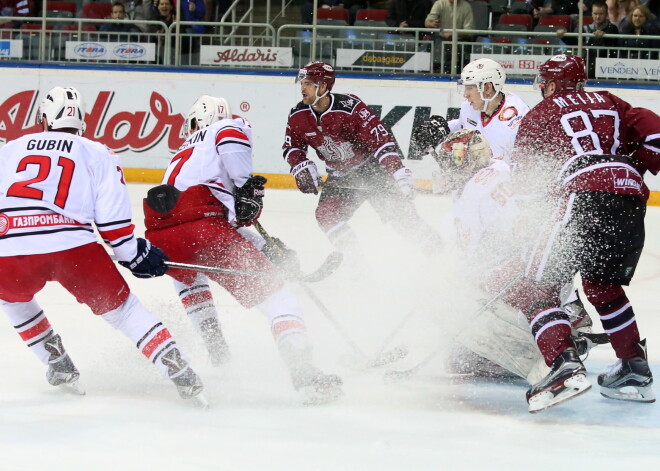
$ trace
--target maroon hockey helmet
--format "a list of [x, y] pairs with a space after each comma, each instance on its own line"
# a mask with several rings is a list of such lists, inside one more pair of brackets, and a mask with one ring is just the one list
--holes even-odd
[[554, 56], [541, 65], [539, 71], [534, 83], [534, 88], [543, 90], [548, 82], [555, 82], [557, 90], [566, 89], [571, 89], [580, 90], [584, 88], [587, 78], [584, 61], [581, 57], [577, 56], [560, 54]]
[[313, 81], [315, 83], [326, 83], [328, 91], [332, 90], [335, 80], [335, 72], [333, 67], [329, 64], [319, 61], [315, 61], [307, 64], [302, 68], [299, 71], [296, 81], [297, 83], [306, 78]]

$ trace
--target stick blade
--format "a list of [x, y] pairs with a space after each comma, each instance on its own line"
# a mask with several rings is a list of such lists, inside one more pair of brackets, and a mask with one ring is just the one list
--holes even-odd
[[332, 251], [326, 258], [322, 265], [313, 272], [307, 275], [301, 276], [299, 281], [306, 282], [318, 282], [323, 280], [336, 271], [336, 270], [341, 264], [343, 260], [343, 253], [336, 251]]

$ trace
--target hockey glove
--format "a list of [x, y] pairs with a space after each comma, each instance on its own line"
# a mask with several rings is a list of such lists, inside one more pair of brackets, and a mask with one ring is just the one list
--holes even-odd
[[234, 192], [236, 220], [238, 226], [249, 226], [257, 220], [263, 207], [263, 198], [265, 194], [264, 184], [268, 181], [265, 177], [257, 175], [249, 178], [241, 188], [236, 188]]
[[264, 254], [271, 262], [285, 273], [294, 276], [300, 274], [300, 262], [296, 252], [285, 245], [279, 238], [271, 237], [266, 243], [262, 249]]
[[411, 151], [414, 156], [420, 157], [435, 147], [446, 138], [450, 131], [447, 121], [441, 116], [437, 115], [433, 115], [425, 122], [414, 129], [411, 138]]
[[318, 172], [315, 162], [308, 160], [304, 160], [304, 161], [296, 165], [291, 169], [291, 173], [294, 178], [299, 189], [302, 193], [309, 193], [318, 194], [319, 178]]
[[169, 259], [161, 249], [151, 244], [148, 240], [141, 238], [137, 238], [137, 254], [131, 262], [119, 261], [119, 264], [129, 269], [135, 277], [142, 278], [148, 278], [162, 276], [167, 272], [168, 268], [163, 262]]
[[414, 198], [415, 194], [415, 185], [414, 181], [412, 177], [412, 171], [404, 167], [391, 174], [398, 185], [401, 192], [405, 197], [410, 199]]

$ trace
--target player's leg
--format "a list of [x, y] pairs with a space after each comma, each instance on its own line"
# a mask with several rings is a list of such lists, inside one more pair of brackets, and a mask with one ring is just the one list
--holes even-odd
[[316, 219], [319, 226], [334, 247], [348, 256], [358, 256], [360, 250], [357, 237], [348, 222], [358, 208], [366, 201], [368, 190], [356, 185], [354, 181], [347, 177], [329, 177], [323, 187], [315, 213]]
[[190, 320], [202, 338], [208, 352], [212, 365], [218, 366], [228, 362], [230, 358], [229, 348], [223, 334], [218, 315], [208, 281], [205, 275], [197, 273], [192, 284], [187, 284], [174, 279], [174, 286]]
[[130, 293], [130, 289], [103, 247], [94, 243], [58, 253], [56, 263], [53, 267], [53, 280], [58, 281], [82, 303], [87, 304], [95, 314], [100, 316], [132, 341], [145, 357], [170, 379], [174, 382], [181, 397], [185, 399], [191, 398], [199, 394], [203, 388], [201, 381], [183, 357], [176, 342], [169, 331], [152, 313], [145, 309], [136, 297]]
[[576, 271], [575, 258], [580, 249], [579, 241], [575, 237], [575, 233], [580, 230], [580, 224], [585, 218], [586, 207], [575, 207], [572, 197], [559, 203], [553, 216], [540, 231], [529, 260], [523, 280], [506, 295], [506, 300], [515, 307], [519, 308], [528, 319], [535, 340], [550, 370], [547, 376], [533, 385], [527, 393], [530, 412], [536, 412], [555, 405], [583, 393], [591, 387], [586, 378], [586, 370], [579, 357], [571, 336], [572, 326], [567, 314], [561, 307], [560, 292], [563, 285], [572, 279]]
[[46, 378], [51, 385], [62, 386], [78, 394], [85, 394], [82, 386], [78, 383], [79, 373], [69, 355], [64, 348], [60, 336], [56, 334], [42, 308], [33, 297], [45, 284], [49, 279], [49, 272], [50, 254], [15, 257], [2, 257], [0, 264], [0, 305], [24, 343], [37, 357], [47, 367]]
[[633, 276], [643, 248], [645, 235], [644, 226], [645, 202], [633, 196], [595, 193], [585, 196], [585, 204], [592, 208], [595, 223], [584, 228], [582, 235], [592, 242], [586, 247], [581, 259], [581, 268], [584, 292], [591, 303], [596, 309], [618, 359], [608, 372], [601, 374], [598, 379], [602, 395], [609, 398], [642, 402], [653, 402], [655, 398], [652, 389], [653, 377], [647, 361], [646, 341], [641, 339], [633, 307], [621, 285], [629, 285]]

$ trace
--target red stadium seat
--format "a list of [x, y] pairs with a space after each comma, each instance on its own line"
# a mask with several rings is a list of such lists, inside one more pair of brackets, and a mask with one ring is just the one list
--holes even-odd
[[567, 31], [571, 31], [571, 20], [570, 16], [566, 15], [549, 15], [540, 18], [538, 24], [540, 25], [561, 27]]
[[357, 11], [356, 16], [356, 20], [381, 21], [386, 21], [388, 14], [388, 10], [384, 9], [362, 9]]
[[591, 16], [583, 16], [582, 25], [585, 26], [590, 24], [593, 23], [593, 17]]
[[528, 30], [532, 30], [532, 16], [527, 14], [504, 14], [500, 16], [498, 23], [500, 25], [521, 25], [525, 26]]
[[317, 11], [317, 19], [339, 20], [343, 20], [348, 24], [349, 18], [348, 10], [344, 9], [325, 9], [319, 8]]
[[48, 1], [46, 7], [48, 11], [66, 11], [70, 12], [74, 18], [76, 16], [77, 6], [75, 2], [59, 1]]
[[106, 19], [111, 17], [112, 5], [109, 1], [108, 3], [93, 2], [83, 4], [82, 18], [91, 19]]

